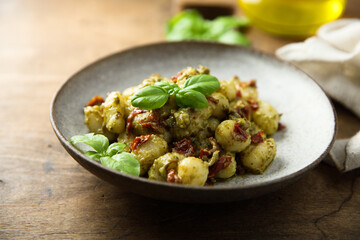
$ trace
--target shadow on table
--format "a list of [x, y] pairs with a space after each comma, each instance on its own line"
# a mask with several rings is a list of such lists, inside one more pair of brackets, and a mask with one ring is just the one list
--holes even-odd
[[157, 239], [161, 238], [182, 239], [191, 235], [191, 239], [239, 239], [243, 237], [252, 239], [261, 236], [277, 239], [283, 237], [295, 239], [310, 239], [325, 237], [327, 229], [321, 229], [321, 219], [335, 213], [341, 203], [345, 201], [353, 191], [351, 184], [359, 173], [339, 174], [337, 170], [324, 164], [320, 165], [297, 182], [277, 192], [254, 199], [229, 203], [207, 204], [186, 204], [161, 201], [147, 198], [128, 193], [124, 193], [105, 183], [105, 195], [110, 194], [106, 204], [113, 209], [110, 219], [111, 223], [105, 234], [114, 239]]

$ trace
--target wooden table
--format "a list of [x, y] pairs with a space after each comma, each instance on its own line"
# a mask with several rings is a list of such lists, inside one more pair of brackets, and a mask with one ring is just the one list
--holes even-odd
[[[136, 45], [162, 41], [164, 22], [171, 16], [170, 7], [171, 2], [167, 0], [121, 0], [107, 0], [49, 1], [43, 0], [23, 1], [0, 1], [0, 97], [0, 239], [186, 239], [279, 239], [283, 238], [298, 239], [360, 239], [360, 170], [341, 174], [334, 168], [322, 163], [295, 183], [277, 192], [251, 200], [222, 204], [179, 204], [148, 199], [125, 192], [97, 178], [78, 165], [64, 150], [55, 136], [49, 122], [49, 104], [54, 93], [67, 78], [86, 64], [106, 55]], [[360, 129], [360, 121], [347, 110], [335, 103], [339, 119], [338, 138], [349, 137]], [[252, 27], [248, 34], [254, 43], [254, 47], [271, 53], [289, 41], [270, 36]]]

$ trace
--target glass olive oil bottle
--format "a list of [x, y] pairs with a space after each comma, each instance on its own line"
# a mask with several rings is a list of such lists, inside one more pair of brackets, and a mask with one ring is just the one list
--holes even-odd
[[250, 19], [254, 25], [266, 31], [277, 35], [301, 37], [312, 35], [321, 25], [336, 19], [342, 15], [347, 0], [238, 0], [240, 7]]

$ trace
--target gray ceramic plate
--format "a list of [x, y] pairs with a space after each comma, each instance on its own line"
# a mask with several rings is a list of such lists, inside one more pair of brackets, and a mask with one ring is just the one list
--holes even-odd
[[[50, 114], [51, 122], [55, 132], [62, 144], [74, 159], [93, 174], [119, 187], [148, 197], [167, 200], [186, 202], [212, 202], [231, 201], [249, 198], [274, 191], [295, 180], [319, 163], [329, 150], [333, 143], [336, 131], [336, 116], [331, 103], [319, 86], [305, 74], [291, 65], [282, 62], [268, 55], [247, 48], [211, 43], [185, 42], [177, 43], [162, 43], [134, 48], [106, 57], [90, 65], [74, 75], [59, 89], [52, 102]], [[236, 74], [243, 80], [257, 79], [260, 98], [272, 104], [282, 115], [281, 122], [287, 127], [285, 131], [278, 132], [274, 135], [278, 148], [277, 154], [273, 162], [263, 175], [249, 175], [242, 177], [236, 177], [209, 187], [194, 187], [151, 181], [147, 179], [134, 177], [114, 171], [84, 156], [75, 148], [66, 141], [73, 135], [88, 133], [88, 129], [84, 124], [83, 107], [94, 95], [106, 96], [108, 92], [116, 90], [123, 90], [128, 87], [139, 84], [143, 79], [154, 73], [159, 73], [164, 76], [170, 77], [187, 66], [196, 67], [200, 64], [209, 67], [212, 75], [228, 80]]]

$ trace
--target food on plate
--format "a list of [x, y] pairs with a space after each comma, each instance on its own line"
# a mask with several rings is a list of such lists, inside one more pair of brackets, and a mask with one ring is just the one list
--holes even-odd
[[[201, 66], [197, 69], [189, 67], [181, 71], [170, 78], [166, 78], [158, 74], [153, 75], [142, 81], [139, 85], [127, 89], [122, 92], [116, 91], [109, 93], [105, 100], [98, 96], [90, 100], [84, 110], [86, 124], [92, 134], [80, 135], [87, 137], [70, 139], [73, 144], [82, 142], [93, 147], [96, 151], [89, 151], [84, 154], [107, 166], [136, 176], [140, 176], [159, 181], [196, 186], [210, 185], [221, 179], [227, 179], [239, 174], [246, 172], [257, 174], [262, 174], [274, 159], [276, 154], [276, 143], [270, 136], [278, 130], [280, 115], [274, 107], [264, 101], [259, 99], [255, 80], [242, 81], [236, 76], [229, 81], [219, 80], [215, 77], [210, 75], [210, 69]], [[92, 141], [95, 137], [105, 135], [114, 144]], [[99, 144], [104, 147], [98, 149]], [[128, 169], [133, 167], [137, 170]], [[134, 162], [136, 158], [138, 163]]]

